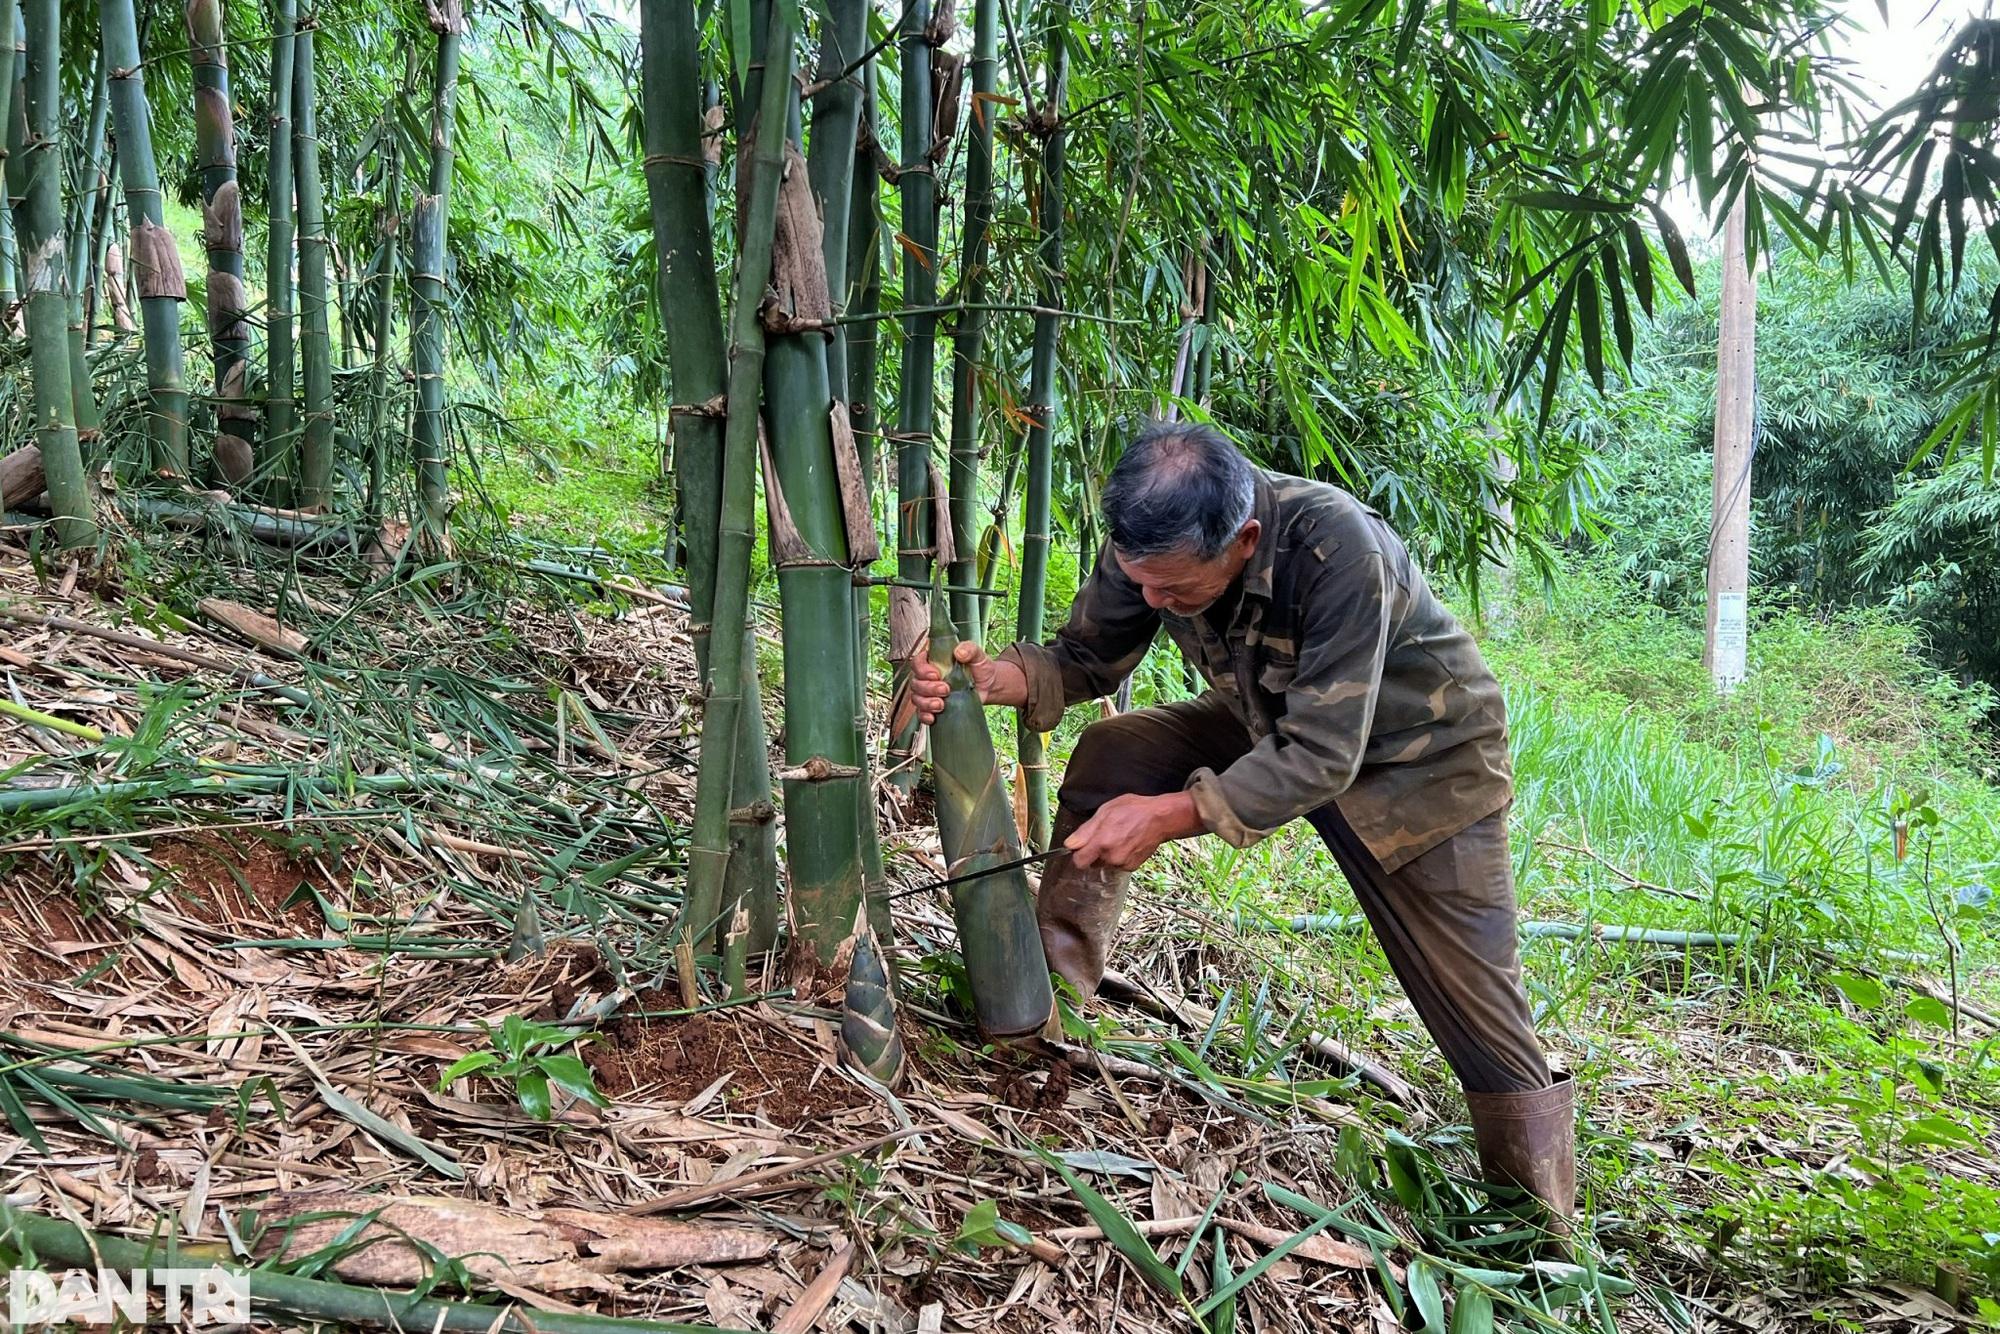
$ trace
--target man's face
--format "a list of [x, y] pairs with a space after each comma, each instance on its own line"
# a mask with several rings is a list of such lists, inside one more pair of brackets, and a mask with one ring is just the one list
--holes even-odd
[[1188, 619], [1199, 615], [1217, 601], [1232, 585], [1254, 552], [1262, 528], [1259, 522], [1252, 518], [1244, 526], [1226, 549], [1213, 559], [1204, 560], [1182, 553], [1135, 557], [1114, 550], [1114, 556], [1122, 572], [1139, 586], [1149, 607]]

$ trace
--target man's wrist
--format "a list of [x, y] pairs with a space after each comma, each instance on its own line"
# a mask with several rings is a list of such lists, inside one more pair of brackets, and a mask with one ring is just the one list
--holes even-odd
[[1026, 674], [1016, 663], [1003, 659], [994, 659], [991, 684], [983, 701], [989, 705], [1023, 708], [1028, 703], [1028, 688]]
[[1163, 795], [1158, 798], [1160, 828], [1163, 834], [1162, 841], [1171, 841], [1193, 837], [1208, 832], [1206, 821], [1202, 817], [1191, 792], [1183, 791]]

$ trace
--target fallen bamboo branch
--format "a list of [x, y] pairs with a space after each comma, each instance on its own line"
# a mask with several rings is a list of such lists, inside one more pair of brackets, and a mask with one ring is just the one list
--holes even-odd
[[331, 780], [291, 775], [247, 775], [230, 778], [220, 777], [58, 785], [50, 787], [0, 788], [0, 814], [53, 809], [80, 803], [96, 804], [118, 799], [181, 798], [221, 795], [264, 794], [292, 788], [320, 795], [345, 795], [351, 793], [398, 794], [429, 785], [458, 786], [458, 779], [442, 775], [350, 775]]
[[0, 619], [87, 636], [185, 665], [221, 673], [251, 688], [268, 691], [302, 707], [311, 707], [312, 700], [306, 693], [258, 672], [168, 644], [152, 638], [114, 630], [85, 621], [8, 607], [0, 606]]
[[[1262, 1246], [1275, 1247], [1290, 1239], [1292, 1234], [1257, 1223], [1221, 1216], [1210, 1219], [1204, 1215], [1155, 1220], [1131, 1220], [1131, 1227], [1146, 1238], [1182, 1236], [1192, 1233], [1205, 1221]], [[1318, 1235], [1298, 1243], [1288, 1254], [1335, 1267], [1364, 1270], [1374, 1267], [1373, 1256], [1369, 1251], [1334, 1238]], [[1105, 1233], [1099, 1225], [1083, 1225], [1051, 1230], [1041, 1234], [1037, 1240], [1049, 1243], [1105, 1240]]]
[[904, 1127], [861, 1141], [722, 1180], [692, 1186], [620, 1211], [627, 1216], [643, 1216], [680, 1209], [761, 1188], [802, 1171], [827, 1164], [855, 1154], [869, 1151], [902, 1139], [943, 1128], [933, 1123]]
[[50, 715], [0, 697], [0, 715], [10, 716], [22, 722], [75, 737], [95, 744], [104, 741], [103, 731], [93, 726]]
[[[1732, 948], [1746, 939], [1742, 933], [1689, 931], [1614, 924], [1582, 924], [1542, 921], [1523, 921], [1518, 924], [1518, 931], [1526, 939], [1589, 939], [1606, 943], [1646, 944], [1685, 948]], [[1231, 923], [1236, 929], [1258, 931], [1279, 930], [1302, 934], [1339, 935], [1360, 934], [1369, 928], [1363, 916], [1334, 914], [1298, 915], [1287, 918], [1267, 918], [1239, 911], [1232, 914]]]
[[809, 1334], [826, 1308], [836, 1295], [851, 1266], [854, 1250], [851, 1244], [843, 1242], [797, 1300], [772, 1328], [772, 1334]]
[[397, 1330], [423, 1330], [433, 1334], [750, 1334], [721, 1327], [547, 1311], [524, 1312], [515, 1307], [423, 1297], [245, 1267], [232, 1261], [220, 1245], [177, 1245], [173, 1227], [161, 1221], [154, 1228], [166, 1241], [144, 1241], [89, 1231], [65, 1220], [0, 1207], [0, 1236], [34, 1255], [43, 1265], [128, 1271], [198, 1262], [236, 1276], [248, 1285], [251, 1301], [292, 1315], [334, 1323], [382, 1326]]
[[[1339, 1068], [1359, 1075], [1400, 1105], [1412, 1108], [1418, 1106], [1419, 1100], [1414, 1088], [1391, 1070], [1327, 1034], [1315, 1031], [1308, 1035], [1305, 1046], [1315, 1054]], [[1114, 970], [1107, 970], [1101, 987], [1197, 1032], [1207, 1029], [1214, 1019], [1214, 1012], [1191, 1001], [1164, 993], [1139, 983]]]

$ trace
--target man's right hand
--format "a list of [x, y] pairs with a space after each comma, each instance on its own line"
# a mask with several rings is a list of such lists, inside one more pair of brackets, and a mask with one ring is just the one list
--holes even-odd
[[[942, 670], [930, 660], [926, 644], [920, 648], [912, 666], [911, 696], [921, 721], [927, 725], [934, 722], [951, 690]], [[976, 641], [962, 641], [953, 650], [953, 660], [967, 671], [974, 690], [982, 704], [1024, 702], [999, 698], [1001, 669]]]

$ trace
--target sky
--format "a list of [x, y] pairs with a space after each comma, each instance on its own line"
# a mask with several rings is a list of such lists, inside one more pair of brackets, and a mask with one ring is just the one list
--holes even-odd
[[[1837, 0], [1853, 23], [1833, 36], [1833, 52], [1849, 61], [1852, 77], [1884, 107], [1913, 92], [1939, 58], [1949, 37], [1969, 18], [2000, 12], [2000, 0], [1886, 0], [1887, 19], [1878, 0]], [[1697, 251], [1714, 246], [1714, 227], [1689, 188], [1670, 193], [1662, 202]]]
[[1948, 35], [1968, 18], [1989, 13], [1989, 0], [1887, 0], [1888, 19], [1885, 25], [1877, 0], [1848, 0], [1847, 9], [1859, 25], [1836, 44], [1855, 65], [1857, 75], [1876, 88], [1885, 103], [1909, 93], [1935, 62]]

